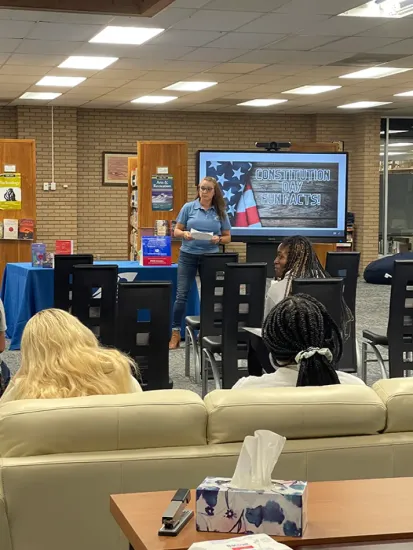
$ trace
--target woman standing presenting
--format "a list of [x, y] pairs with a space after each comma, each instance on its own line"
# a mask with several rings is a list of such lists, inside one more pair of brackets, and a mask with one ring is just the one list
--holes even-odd
[[[182, 208], [178, 216], [174, 236], [183, 239], [178, 262], [177, 287], [177, 294], [173, 310], [172, 336], [169, 345], [169, 349], [177, 349], [180, 343], [182, 321], [186, 308], [188, 293], [195, 279], [200, 266], [201, 259], [205, 253], [219, 253], [219, 244], [227, 244], [231, 241], [230, 230], [231, 226], [227, 215], [225, 202], [219, 185], [213, 177], [205, 177], [198, 186], [198, 198], [194, 201], [186, 203]], [[201, 232], [213, 234], [210, 240], [196, 240], [191, 235], [191, 229]]]

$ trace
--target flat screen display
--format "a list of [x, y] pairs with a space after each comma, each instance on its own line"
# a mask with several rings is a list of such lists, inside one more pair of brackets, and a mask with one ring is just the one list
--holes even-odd
[[283, 239], [288, 236], [299, 234], [315, 240], [340, 242], [346, 235], [347, 190], [347, 153], [248, 152], [232, 151], [198, 151], [198, 168], [199, 182], [208, 175], [216, 178], [223, 192], [231, 227], [232, 240], [244, 241], [253, 240], [259, 241]]

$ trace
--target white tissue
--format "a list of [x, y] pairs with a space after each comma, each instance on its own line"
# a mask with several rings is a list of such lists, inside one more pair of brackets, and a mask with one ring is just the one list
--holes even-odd
[[244, 440], [232, 480], [228, 486], [233, 489], [256, 490], [265, 490], [271, 488], [271, 475], [286, 442], [286, 438], [267, 430], [259, 430], [254, 432], [254, 436], [247, 436]]

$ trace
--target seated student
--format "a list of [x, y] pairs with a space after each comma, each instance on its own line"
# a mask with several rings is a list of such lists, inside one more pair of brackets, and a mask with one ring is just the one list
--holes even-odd
[[291, 289], [292, 278], [325, 278], [329, 276], [322, 266], [317, 256], [312, 247], [311, 242], [306, 238], [298, 235], [285, 238], [277, 249], [277, 255], [274, 261], [275, 273], [275, 279], [272, 283], [267, 293], [265, 305], [264, 319], [272, 309], [276, 305], [283, 299], [290, 294]]
[[2, 359], [1, 353], [5, 350], [6, 344], [5, 337], [5, 333], [7, 329], [5, 312], [2, 300], [0, 298], [0, 397], [7, 386], [10, 380], [10, 371], [7, 366]]
[[286, 298], [273, 308], [264, 322], [262, 335], [264, 343], [270, 353], [270, 360], [276, 371], [259, 377], [251, 376], [241, 379], [234, 385], [233, 389], [302, 386], [318, 386], [338, 384], [365, 384], [362, 380], [353, 375], [334, 370], [342, 355], [343, 342], [340, 330], [323, 305], [315, 299], [306, 295], [298, 294]]
[[65, 398], [96, 395], [111, 395], [138, 392], [143, 391], [137, 381], [132, 377], [131, 370], [136, 367], [132, 359], [117, 350], [102, 347], [92, 332], [76, 318], [64, 311], [57, 309], [48, 309], [40, 312], [30, 319], [24, 330], [21, 343], [21, 367], [1, 399], [0, 405], [7, 401], [26, 399], [42, 399]]

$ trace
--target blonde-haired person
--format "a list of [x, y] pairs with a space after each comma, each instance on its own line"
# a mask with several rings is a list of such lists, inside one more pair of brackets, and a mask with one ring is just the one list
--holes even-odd
[[139, 392], [143, 390], [130, 373], [136, 366], [132, 359], [117, 350], [102, 347], [92, 332], [76, 318], [64, 311], [57, 309], [48, 309], [40, 312], [30, 319], [24, 330], [21, 345], [21, 367], [0, 400], [0, 404], [11, 400], [67, 398], [96, 395], [110, 395]]
[[[198, 198], [194, 201], [186, 203], [182, 208], [178, 216], [174, 236], [183, 239], [178, 262], [177, 287], [177, 293], [173, 311], [172, 335], [169, 346], [171, 350], [179, 347], [181, 336], [181, 327], [186, 307], [189, 292], [198, 272], [204, 253], [219, 253], [219, 244], [228, 244], [231, 240], [230, 231], [231, 227], [226, 209], [226, 205], [221, 188], [216, 179], [211, 177], [205, 177], [198, 186]], [[191, 230], [212, 234], [211, 238], [206, 240], [197, 240], [192, 237]]]

